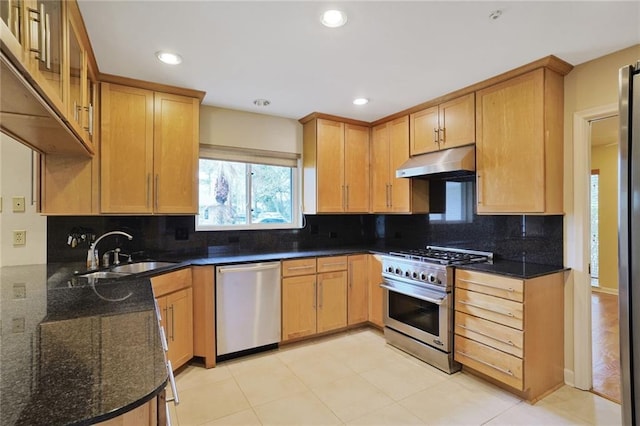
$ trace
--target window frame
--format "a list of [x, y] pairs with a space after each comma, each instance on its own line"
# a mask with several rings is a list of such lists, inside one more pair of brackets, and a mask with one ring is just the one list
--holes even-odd
[[[245, 165], [268, 165], [291, 168], [291, 189], [292, 209], [291, 216], [293, 220], [289, 223], [251, 223], [232, 225], [199, 225], [199, 213], [194, 216], [195, 232], [220, 231], [255, 230], [301, 229], [303, 220], [300, 202], [301, 198], [302, 178], [301, 170], [302, 166], [301, 156], [296, 154], [240, 148], [209, 145], [201, 145], [198, 160], [199, 164], [201, 159], [245, 163]], [[247, 176], [245, 184], [247, 197], [246, 201], [248, 221], [252, 220], [250, 211], [252, 200], [252, 177], [249, 172], [251, 167], [246, 167], [245, 172]], [[199, 173], [198, 175], [198, 190], [200, 186]], [[199, 203], [197, 211], [201, 209]]]

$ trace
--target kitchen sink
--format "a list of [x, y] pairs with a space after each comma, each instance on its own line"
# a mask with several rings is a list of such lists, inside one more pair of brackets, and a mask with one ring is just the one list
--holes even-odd
[[92, 280], [103, 279], [108, 279], [121, 278], [130, 274], [122, 272], [104, 271], [96, 271], [91, 273], [81, 274], [78, 276]]
[[145, 261], [140, 261], [142, 262], [122, 264], [111, 268], [111, 273], [128, 274], [135, 274], [149, 271], [165, 267], [172, 266], [176, 264], [176, 262]]

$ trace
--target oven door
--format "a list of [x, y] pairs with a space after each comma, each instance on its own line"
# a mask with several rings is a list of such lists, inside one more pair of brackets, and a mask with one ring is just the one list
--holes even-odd
[[445, 352], [451, 352], [450, 343], [452, 326], [451, 293], [433, 291], [393, 280], [385, 279], [381, 286], [384, 291], [384, 325], [426, 344]]

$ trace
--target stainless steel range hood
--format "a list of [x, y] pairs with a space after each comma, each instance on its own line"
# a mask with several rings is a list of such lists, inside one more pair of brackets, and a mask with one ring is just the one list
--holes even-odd
[[428, 178], [457, 178], [475, 175], [475, 145], [466, 146], [454, 148], [413, 156], [399, 167], [396, 172], [396, 177], [401, 178], [421, 177]]

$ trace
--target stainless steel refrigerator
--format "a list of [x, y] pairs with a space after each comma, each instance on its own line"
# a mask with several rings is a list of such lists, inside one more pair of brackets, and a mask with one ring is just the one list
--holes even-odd
[[620, 126], [619, 163], [619, 268], [619, 301], [621, 382], [622, 388], [622, 419], [624, 425], [640, 425], [640, 60], [638, 64], [621, 67], [619, 74], [619, 104]]

